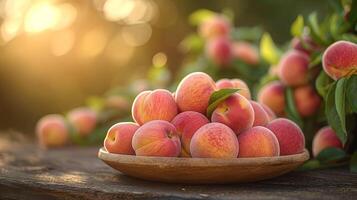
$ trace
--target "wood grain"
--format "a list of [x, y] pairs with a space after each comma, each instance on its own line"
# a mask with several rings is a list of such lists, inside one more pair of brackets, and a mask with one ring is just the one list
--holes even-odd
[[128, 155], [112, 154], [101, 148], [98, 153], [98, 157], [113, 168], [127, 175], [146, 180], [174, 183], [201, 184], [216, 184], [229, 183], [252, 182], [272, 178], [286, 173], [295, 169], [304, 162], [309, 159], [309, 154], [307, 150], [299, 154], [286, 156], [272, 157], [250, 158], [222, 159], [196, 158], [180, 158], [158, 157], [136, 156]]

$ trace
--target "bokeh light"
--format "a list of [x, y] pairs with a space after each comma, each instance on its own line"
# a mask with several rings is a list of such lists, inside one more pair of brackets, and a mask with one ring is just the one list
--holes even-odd
[[53, 55], [57, 56], [61, 56], [64, 55], [70, 51], [73, 47], [75, 40], [75, 35], [74, 31], [70, 30], [67, 30], [56, 33], [54, 36], [51, 44], [51, 48]]
[[154, 67], [163, 67], [165, 66], [167, 62], [167, 58], [166, 54], [162, 53], [164, 52], [160, 52], [156, 54], [153, 57], [152, 62]]
[[123, 27], [121, 31], [122, 36], [125, 41], [128, 45], [136, 47], [137, 46], [141, 46], [148, 42], [152, 34], [152, 30], [151, 26], [147, 23], [142, 23], [140, 24], [128, 25]]
[[107, 43], [107, 36], [105, 31], [101, 29], [97, 28], [99, 29], [95, 29], [91, 30], [85, 34], [84, 35], [81, 40], [79, 48], [79, 55], [83, 57], [92, 57], [96, 56], [102, 52], [105, 47]]

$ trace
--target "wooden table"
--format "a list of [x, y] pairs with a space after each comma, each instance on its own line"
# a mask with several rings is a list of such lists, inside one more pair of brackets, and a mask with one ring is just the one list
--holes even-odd
[[40, 150], [35, 144], [20, 142], [11, 142], [0, 137], [0, 199], [345, 199], [357, 199], [357, 174], [351, 173], [345, 168], [303, 172], [295, 172], [270, 180], [255, 183], [228, 185], [196, 185], [166, 184], [144, 181], [128, 177], [113, 170], [96, 157], [98, 148], [79, 148], [71, 147], [47, 151]]

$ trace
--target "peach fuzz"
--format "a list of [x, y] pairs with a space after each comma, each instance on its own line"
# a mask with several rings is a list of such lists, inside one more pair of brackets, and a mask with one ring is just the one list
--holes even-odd
[[220, 38], [216, 38], [209, 41], [206, 46], [206, 53], [209, 58], [216, 64], [222, 66], [220, 67], [224, 67], [228, 64], [229, 64], [232, 58], [232, 48], [231, 43], [227, 38], [219, 37]]
[[264, 126], [270, 121], [270, 117], [263, 107], [259, 103], [254, 101], [250, 101], [251, 104], [253, 108], [254, 112], [254, 121], [253, 126]]
[[212, 93], [217, 89], [215, 83], [210, 76], [202, 72], [193, 72], [195, 73], [188, 74], [179, 84], [175, 94], [175, 99], [178, 107], [181, 112], [186, 111], [195, 111], [200, 113], [205, 114], [208, 106], [210, 97]]
[[305, 147], [305, 138], [303, 133], [299, 126], [292, 121], [284, 118], [279, 118], [270, 122], [266, 127], [274, 133], [277, 138], [279, 142], [280, 148], [280, 155], [288, 155], [297, 154], [303, 152], [303, 151]]
[[357, 45], [351, 42], [345, 41], [337, 41], [328, 47], [325, 51], [323, 55], [322, 62], [324, 71], [329, 75], [332, 79], [337, 80], [343, 77], [349, 76], [357, 73]]
[[39, 120], [36, 126], [36, 132], [38, 139], [40, 145], [45, 148], [48, 147], [59, 147], [63, 146], [68, 142], [69, 136], [69, 131], [64, 118], [62, 116], [55, 114], [51, 114], [43, 117]]
[[310, 116], [317, 112], [319, 108], [321, 103], [321, 99], [317, 93], [318, 92], [315, 92], [314, 88], [309, 85], [305, 85], [307, 86], [302, 86], [295, 89], [294, 92], [294, 98], [297, 109], [297, 110], [301, 116], [305, 117]]
[[154, 120], [161, 120], [170, 121], [177, 115], [178, 111], [177, 106], [172, 93], [166, 90], [162, 89], [157, 89], [157, 90], [141, 92], [135, 99], [132, 106], [132, 116], [135, 122], [142, 125], [147, 122]]
[[313, 156], [315, 157], [323, 150], [331, 147], [343, 149], [343, 146], [336, 133], [331, 127], [327, 126], [326, 126], [322, 128], [316, 133], [316, 134], [313, 139], [312, 148]]
[[83, 108], [78, 108], [74, 109], [68, 113], [67, 117], [69, 122], [71, 123], [79, 135], [83, 136], [87, 136], [93, 131], [96, 126], [97, 122], [97, 113], [91, 109], [90, 108], [82, 107]]
[[242, 80], [238, 79], [221, 79], [216, 82], [216, 85], [219, 90], [220, 89], [232, 88], [233, 89], [241, 89], [237, 92], [242, 95], [248, 99], [251, 99], [251, 96], [249, 88], [246, 83]]
[[233, 57], [241, 60], [248, 64], [255, 65], [259, 63], [259, 55], [258, 51], [254, 46], [247, 42], [234, 42], [232, 46], [232, 51]]
[[308, 83], [308, 75], [309, 57], [304, 53], [294, 50], [287, 52], [281, 59], [279, 63], [279, 68], [278, 75], [280, 79], [285, 85], [292, 86], [299, 86]]
[[104, 146], [107, 151], [111, 153], [121, 154], [134, 155], [135, 155], [135, 151], [132, 147], [132, 139], [134, 134], [139, 127], [137, 124], [130, 122], [121, 122], [123, 123], [118, 123], [112, 126], [108, 131], [106, 137], [104, 141]]
[[179, 135], [174, 125], [166, 121], [160, 120], [155, 120], [147, 123], [141, 126], [135, 133], [132, 140], [132, 146], [137, 156], [148, 156], [169, 157], [176, 157], [180, 155], [181, 149], [181, 144]]
[[237, 158], [239, 150], [239, 146], [237, 138], [234, 132], [230, 128], [223, 124], [219, 123], [210, 123], [203, 126], [199, 129], [196, 132], [193, 136], [190, 146], [190, 150], [192, 157], [197, 158]]
[[277, 115], [280, 116], [284, 115], [285, 103], [285, 87], [281, 82], [277, 81], [274, 81], [269, 83], [262, 87], [258, 93], [258, 102], [267, 106]]
[[275, 135], [268, 129], [264, 127], [260, 126], [257, 126], [250, 129], [249, 129], [242, 133], [238, 136], [239, 146], [239, 157], [243, 158], [248, 157], [268, 157], [279, 156], [280, 154], [280, 150], [278, 141]]
[[207, 39], [211, 39], [217, 37], [228, 37], [230, 31], [231, 25], [229, 21], [225, 16], [221, 15], [217, 15], [210, 17], [202, 22], [199, 28], [199, 33], [203, 38]]
[[275, 114], [269, 107], [264, 104], [260, 104], [265, 111], [268, 115], [269, 117], [269, 121], [268, 119], [269, 122], [273, 120], [274, 119], [276, 119], [276, 115]]
[[222, 123], [226, 125], [232, 129], [237, 135], [243, 131], [252, 127], [254, 122], [254, 111], [252, 106], [248, 100], [241, 95], [236, 93], [227, 98], [227, 99], [219, 104], [212, 114], [211, 121], [216, 122]]
[[190, 144], [192, 137], [196, 131], [204, 125], [209, 123], [209, 120], [202, 114], [197, 112], [191, 111], [187, 111], [179, 114], [173, 119], [171, 123], [175, 126], [181, 138], [182, 147], [188, 155], [190, 151]]

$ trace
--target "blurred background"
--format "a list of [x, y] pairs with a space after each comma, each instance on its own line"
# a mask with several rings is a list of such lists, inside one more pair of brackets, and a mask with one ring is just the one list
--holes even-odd
[[281, 44], [290, 38], [290, 26], [298, 14], [306, 15], [316, 10], [322, 17], [327, 10], [327, 5], [324, 0], [215, 0], [196, 1], [184, 0], [176, 1], [162, 0], [19, 0], [0, 0], [0, 130], [15, 130], [31, 134], [36, 121], [43, 115], [51, 113], [62, 113], [74, 107], [82, 105], [88, 96], [102, 95], [111, 88], [118, 86], [126, 86], [134, 80], [145, 78], [147, 70], [156, 62], [167, 66], [174, 75], [182, 62], [183, 56], [177, 48], [183, 38], [196, 29], [187, 22], [188, 16], [195, 10], [204, 8], [219, 12], [225, 9], [231, 9], [235, 16], [234, 24], [240, 26], [259, 26], [270, 33], [275, 41]]

